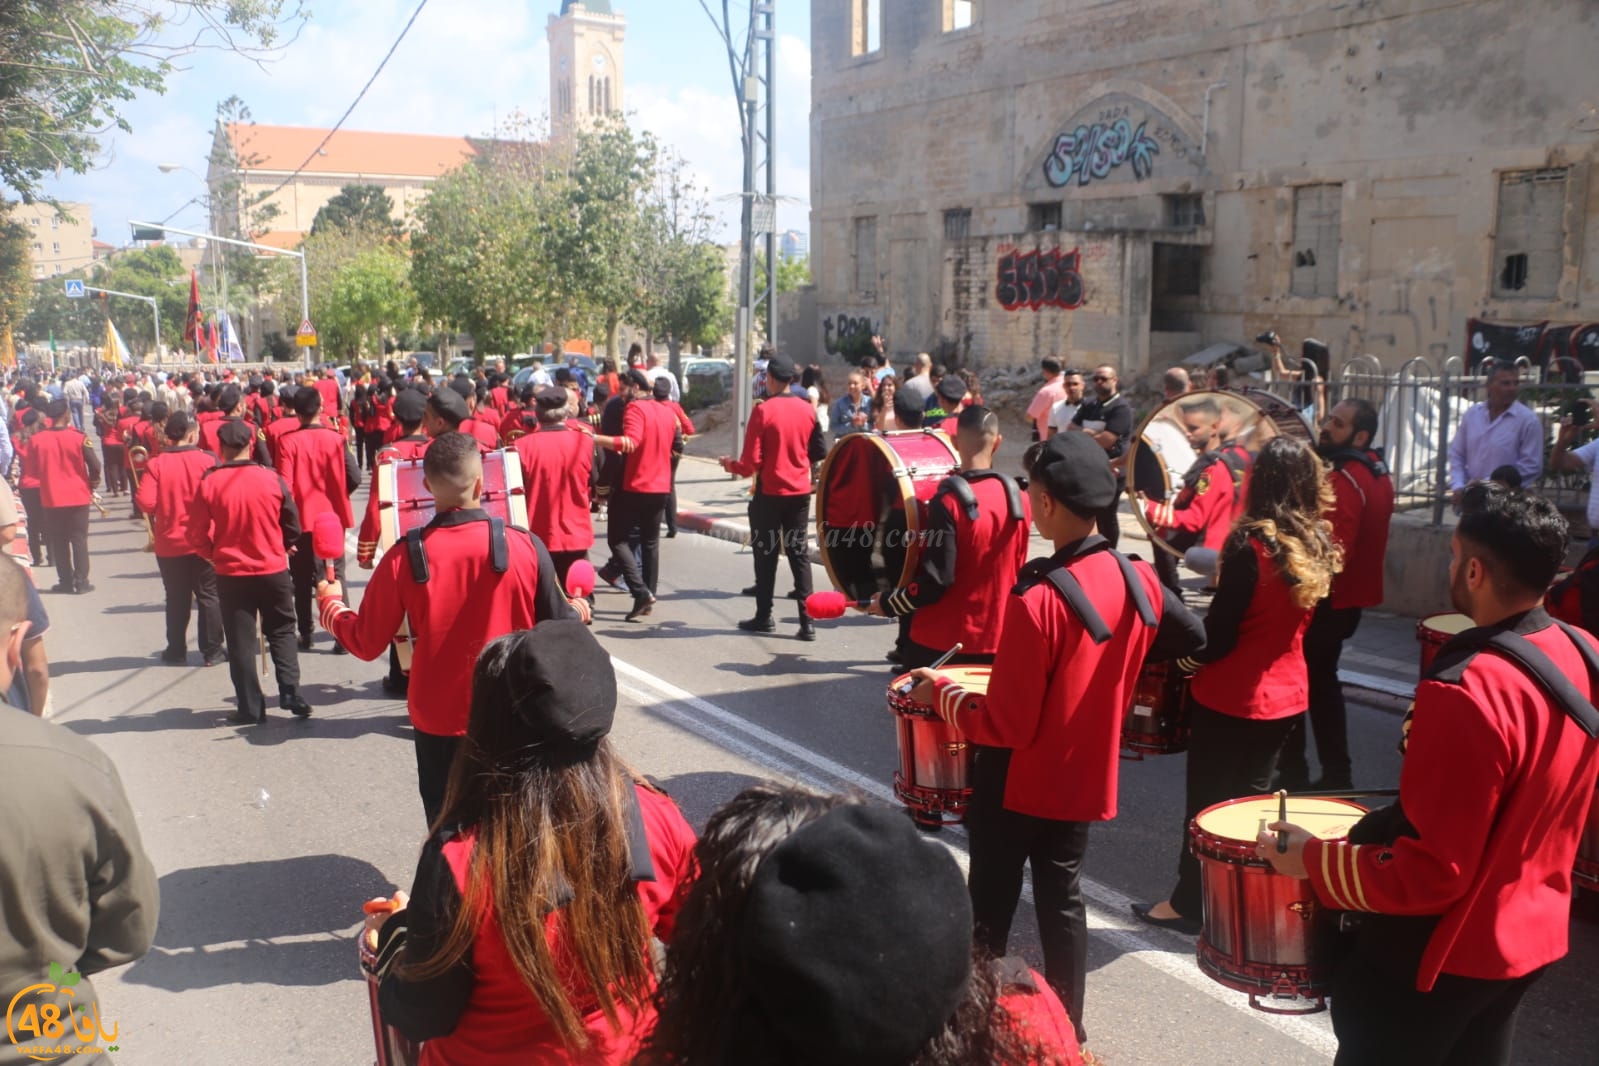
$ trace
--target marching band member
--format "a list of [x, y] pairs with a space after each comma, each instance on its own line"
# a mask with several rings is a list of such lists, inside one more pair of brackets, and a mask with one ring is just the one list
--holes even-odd
[[584, 627], [573, 620], [552, 620], [496, 639], [485, 647], [456, 702], [471, 700], [462, 754], [450, 777], [447, 808], [423, 848], [410, 897], [378, 929], [379, 1004], [383, 1018], [414, 1040], [426, 1040], [423, 1061], [440, 1066], [505, 1066], [535, 1062], [607, 1065], [633, 1062], [639, 1042], [654, 1022], [651, 938], [670, 943], [681, 893], [692, 874], [693, 831], [669, 797], [634, 776], [606, 740], [614, 718], [618, 684], [609, 657]]
[[[1317, 452], [1332, 468], [1333, 511], [1330, 518], [1334, 540], [1343, 553], [1343, 570], [1334, 578], [1329, 596], [1317, 605], [1303, 640], [1309, 683], [1309, 725], [1314, 734], [1321, 776], [1313, 785], [1318, 789], [1351, 789], [1352, 774], [1347, 735], [1346, 707], [1337, 669], [1343, 648], [1360, 624], [1362, 609], [1380, 606], [1384, 597], [1384, 563], [1395, 500], [1394, 486], [1380, 450], [1371, 446], [1379, 424], [1376, 409], [1363, 399], [1347, 399], [1334, 406], [1322, 423]], [[1280, 786], [1298, 792], [1311, 786], [1306, 758], [1304, 719], [1300, 719], [1289, 736], [1283, 752]]]
[[470, 435], [477, 439], [485, 450], [493, 450], [499, 447], [499, 435], [493, 420], [488, 418], [478, 419], [479, 398], [476, 389], [471, 380], [463, 375], [458, 375], [449, 384], [448, 389], [456, 393], [462, 400], [467, 411], [467, 415], [459, 424], [457, 431]]
[[[628, 371], [635, 390], [635, 399], [625, 407], [621, 436], [614, 439], [614, 449], [625, 456], [618, 488], [611, 498], [607, 527], [608, 543], [612, 552], [611, 567], [619, 572], [634, 600], [626, 619], [630, 623], [650, 614], [656, 600], [661, 520], [671, 489], [671, 455], [680, 433], [677, 420], [665, 403], [657, 402], [642, 372]], [[636, 527], [639, 549], [635, 556], [630, 536]]]
[[187, 635], [191, 601], [198, 607], [197, 643], [207, 668], [224, 660], [222, 620], [215, 571], [210, 562], [197, 554], [188, 533], [192, 502], [205, 475], [217, 465], [216, 457], [196, 446], [198, 428], [182, 411], [169, 417], [164, 432], [171, 446], [148, 462], [137, 490], [142, 510], [151, 517], [154, 534], [154, 552], [164, 587], [166, 612], [166, 646], [161, 656], [163, 662], [180, 665], [186, 661]]
[[1219, 585], [1205, 623], [1205, 649], [1178, 662], [1181, 668], [1194, 674], [1190, 687], [1190, 740], [1187, 754], [1186, 799], [1176, 885], [1167, 901], [1153, 905], [1132, 904], [1134, 914], [1147, 923], [1191, 934], [1199, 932], [1202, 906], [1199, 862], [1187, 845], [1187, 827], [1196, 815], [1216, 802], [1268, 792], [1284, 740], [1308, 705], [1310, 693], [1302, 640], [1315, 604], [1325, 596], [1342, 564], [1325, 515], [1332, 507], [1332, 495], [1323, 466], [1313, 450], [1291, 438], [1269, 440], [1258, 455], [1249, 484], [1245, 516], [1226, 539], [1219, 562]]
[[387, 651], [402, 622], [410, 622], [413, 652], [407, 704], [414, 730], [419, 787], [429, 827], [434, 826], [443, 807], [450, 765], [466, 731], [472, 666], [487, 641], [547, 619], [572, 617], [574, 613], [560, 586], [547, 550], [535, 536], [490, 517], [481, 507], [483, 469], [478, 442], [465, 434], [447, 433], [434, 439], [424, 454], [425, 485], [435, 500], [436, 517], [424, 528], [411, 531], [380, 558], [357, 610], [343, 605], [341, 583], [318, 583], [321, 623], [349, 653], [371, 662]]
[[[1169, 544], [1180, 553], [1197, 546], [1219, 551], [1231, 527], [1238, 500], [1239, 477], [1235, 476], [1236, 454], [1227, 452], [1218, 428], [1222, 419], [1221, 407], [1211, 398], [1203, 397], [1179, 406], [1180, 417], [1191, 446], [1200, 454], [1185, 475], [1183, 488], [1174, 502], [1144, 500], [1147, 520], [1162, 532]], [[1154, 563], [1163, 583], [1174, 591], [1178, 590], [1176, 560], [1157, 550]]]
[[294, 550], [302, 532], [291, 489], [277, 473], [249, 458], [256, 437], [247, 425], [231, 422], [219, 431], [223, 462], [203, 476], [191, 502], [188, 535], [194, 552], [214, 566], [231, 676], [238, 704], [232, 720], [250, 724], [265, 722], [265, 704], [257, 673], [257, 615], [273, 660], [282, 708], [301, 718], [312, 714], [312, 708], [298, 693], [300, 675], [295, 640], [294, 587], [289, 572], [288, 553]]
[[1114, 498], [1117, 485], [1104, 450], [1087, 434], [1067, 433], [1029, 449], [1029, 495], [1036, 529], [1055, 546], [1055, 555], [1028, 563], [1008, 600], [987, 697], [969, 694], [947, 677], [925, 668], [917, 670], [915, 697], [931, 705], [975, 746], [967, 818], [971, 859], [969, 885], [978, 942], [997, 958], [1005, 956], [1025, 866], [1031, 864], [1035, 904], [1048, 981], [1068, 1008], [1080, 1043], [1085, 1042], [1084, 1001], [1088, 932], [1080, 879], [1090, 825], [1116, 815], [1121, 722], [1143, 664], [1193, 653], [1202, 643], [1200, 623], [1158, 580], [1149, 565], [1122, 557], [1095, 533], [1096, 517]]
[[[1567, 953], [1573, 864], [1599, 773], [1598, 645], [1588, 633], [1555, 625], [1539, 604], [1566, 553], [1567, 523], [1550, 500], [1490, 483], [1467, 488], [1451, 546], [1450, 599], [1477, 627], [1446, 645], [1416, 692], [1396, 804], [1363, 820], [1346, 840], [1318, 840], [1288, 823], [1272, 823], [1259, 839], [1258, 854], [1284, 875], [1309, 879], [1319, 900], [1332, 909], [1365, 913], [1354, 948], [1335, 978], [1331, 997], [1338, 1066], [1406, 1066], [1452, 1063], [1506, 1066], [1510, 1061], [1518, 1004], [1549, 966]], [[1277, 832], [1286, 832], [1286, 851], [1279, 851]]]
[[[221, 425], [229, 421], [246, 421], [249, 413], [244, 394], [236, 384], [226, 384], [216, 392], [216, 400], [219, 416], [200, 425], [198, 443], [200, 448], [214, 456], [220, 451], [216, 435]], [[264, 465], [271, 465], [272, 460], [265, 443], [265, 434], [252, 422], [249, 426], [256, 435], [257, 441], [252, 453], [255, 461]]]
[[538, 389], [534, 397], [538, 413], [539, 428], [515, 441], [513, 446], [521, 465], [531, 531], [541, 539], [550, 553], [560, 585], [564, 588], [568, 571], [577, 560], [586, 558], [594, 540], [590, 503], [596, 475], [592, 434], [572, 429], [573, 420], [567, 418], [570, 396], [568, 390], [556, 384]]
[[787, 555], [799, 608], [798, 640], [814, 642], [815, 632], [804, 602], [813, 590], [808, 540], [812, 465], [825, 457], [826, 451], [815, 409], [805, 397], [793, 393], [790, 387], [797, 373], [793, 362], [785, 356], [773, 354], [766, 367], [766, 399], [751, 412], [740, 458], [720, 457], [721, 468], [737, 477], [755, 477], [755, 490], [748, 509], [756, 580], [756, 616], [738, 623], [739, 630], [767, 634], [777, 627], [772, 615], [779, 551]]
[[900, 652], [906, 668], [927, 667], [958, 642], [964, 647], [956, 663], [992, 662], [1001, 637], [1006, 595], [1027, 559], [1032, 516], [1030, 503], [1012, 479], [991, 469], [1001, 441], [998, 417], [985, 407], [968, 407], [957, 416], [955, 443], [960, 456], [960, 471], [943, 481], [928, 504], [923, 554], [911, 584], [871, 598], [867, 612], [878, 616], [911, 616], [908, 645]]
[[12, 438], [16, 456], [18, 494], [28, 518], [29, 549], [33, 566], [39, 568], [50, 564], [50, 551], [38, 473], [28, 459], [33, 440], [46, 423], [39, 410], [31, 408], [22, 412], [19, 419], [20, 431]]
[[[342, 432], [322, 423], [323, 389], [301, 389], [294, 398], [294, 406], [301, 428], [283, 435], [273, 459], [275, 467], [293, 492], [302, 530], [297, 550], [291, 554], [290, 567], [293, 580], [300, 650], [311, 649], [316, 615], [312, 605], [313, 592], [320, 575], [312, 531], [321, 513], [333, 513], [345, 531], [355, 526], [350, 497], [361, 483], [361, 472]], [[333, 561], [338, 581], [344, 580], [344, 552]], [[336, 644], [333, 652], [341, 655], [344, 649]]]
[[43, 521], [58, 579], [53, 592], [82, 594], [94, 590], [89, 581], [88, 526], [93, 493], [100, 480], [100, 461], [91, 441], [72, 425], [69, 405], [65, 399], [49, 401], [44, 410], [50, 424], [32, 436], [26, 455], [27, 473], [38, 479]]

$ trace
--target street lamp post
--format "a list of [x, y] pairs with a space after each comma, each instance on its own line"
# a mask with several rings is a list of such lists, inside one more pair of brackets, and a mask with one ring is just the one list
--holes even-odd
[[[302, 321], [309, 321], [308, 276], [304, 252], [277, 248], [272, 246], [206, 233], [134, 220], [130, 220], [135, 240], [160, 240], [161, 236], [141, 236], [141, 231], [146, 234], [162, 234], [167, 231], [186, 236], [218, 241], [223, 243], [252, 249], [270, 254], [280, 255], [298, 259], [300, 270]], [[306, 369], [309, 370], [312, 364], [311, 349], [307, 348], [305, 357]]]
[[84, 291], [140, 300], [151, 304], [153, 313], [154, 321], [155, 355], [157, 364], [162, 363], [159, 314], [159, 304], [156, 298], [136, 294], [84, 285]]

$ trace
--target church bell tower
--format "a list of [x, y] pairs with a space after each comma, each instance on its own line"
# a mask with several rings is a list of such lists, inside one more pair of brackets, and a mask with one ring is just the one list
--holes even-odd
[[552, 138], [565, 138], [600, 116], [624, 112], [624, 57], [625, 17], [613, 10], [610, 0], [562, 0], [560, 14], [549, 16], [547, 32], [550, 49], [550, 109]]

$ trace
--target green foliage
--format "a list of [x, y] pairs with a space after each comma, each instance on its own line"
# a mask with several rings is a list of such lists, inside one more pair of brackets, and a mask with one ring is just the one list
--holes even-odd
[[[808, 258], [789, 260], [780, 258], [776, 275], [777, 292], [781, 294], [795, 291], [801, 287], [811, 284], [811, 272]], [[755, 264], [755, 287], [757, 296], [765, 291], [767, 272], [766, 255], [762, 252], [757, 254]]]
[[567, 239], [555, 248], [567, 301], [586, 315], [587, 323], [602, 328], [608, 350], [614, 352], [617, 329], [624, 315], [636, 305], [642, 291], [631, 265], [640, 255], [647, 228], [643, 202], [655, 179], [658, 149], [651, 134], [638, 135], [619, 117], [602, 121], [579, 133], [566, 192], [574, 225], [560, 232]]
[[144, 301], [115, 296], [68, 299], [64, 293], [64, 281], [69, 278], [84, 279], [89, 286], [152, 297], [158, 301], [162, 341], [171, 347], [181, 346], [188, 301], [188, 275], [175, 251], [167, 246], [124, 250], [84, 271], [77, 271], [33, 283], [31, 308], [20, 324], [19, 337], [38, 344], [53, 334], [58, 340], [75, 339], [98, 345], [103, 337], [105, 316], [110, 315], [135, 357], [153, 357], [155, 338], [151, 304]]
[[403, 229], [393, 217], [393, 202], [381, 186], [356, 184], [346, 185], [319, 210], [313, 220], [310, 232], [313, 237], [329, 228], [347, 228], [353, 226], [389, 234], [398, 238]]
[[365, 356], [379, 358], [384, 354], [384, 340], [413, 328], [418, 315], [418, 302], [409, 277], [409, 258], [400, 246], [387, 244], [365, 250], [339, 269], [326, 292], [312, 292], [313, 321], [318, 323], [323, 350], [349, 357]]
[[11, 206], [0, 201], [0, 334], [6, 329], [19, 327], [31, 304], [33, 289], [31, 278], [32, 260], [29, 248], [31, 241], [29, 228], [11, 216]]
[[299, 0], [8, 0], [0, 5], [0, 182], [28, 202], [44, 198], [43, 181], [60, 171], [87, 172], [99, 154], [99, 136], [110, 129], [132, 130], [120, 108], [142, 91], [162, 92], [174, 58], [202, 49], [224, 49], [251, 55], [275, 46], [284, 30], [295, 28], [307, 16]]
[[634, 259], [639, 271], [636, 281], [638, 298], [630, 313], [642, 327], [665, 339], [674, 359], [684, 344], [714, 343], [731, 330], [733, 312], [726, 273], [725, 256], [709, 239], [713, 219], [703, 190], [689, 180], [683, 160], [674, 156], [663, 160], [658, 179], [643, 208], [639, 229], [640, 237]]

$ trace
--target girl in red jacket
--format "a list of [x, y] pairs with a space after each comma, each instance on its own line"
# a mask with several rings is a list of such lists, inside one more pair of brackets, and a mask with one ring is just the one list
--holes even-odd
[[1217, 592], [1205, 620], [1207, 643], [1203, 651], [1178, 665], [1194, 673], [1190, 688], [1191, 737], [1187, 757], [1186, 803], [1176, 885], [1167, 902], [1132, 905], [1135, 915], [1148, 923], [1192, 934], [1199, 932], [1202, 914], [1200, 867], [1188, 846], [1187, 825], [1203, 809], [1224, 800], [1269, 792], [1283, 742], [1309, 704], [1308, 676], [1301, 645], [1314, 605], [1328, 594], [1332, 578], [1341, 568], [1341, 559], [1325, 517], [1334, 502], [1324, 466], [1310, 448], [1294, 439], [1275, 438], [1261, 448], [1248, 481], [1245, 513], [1227, 538], [1221, 551]]

